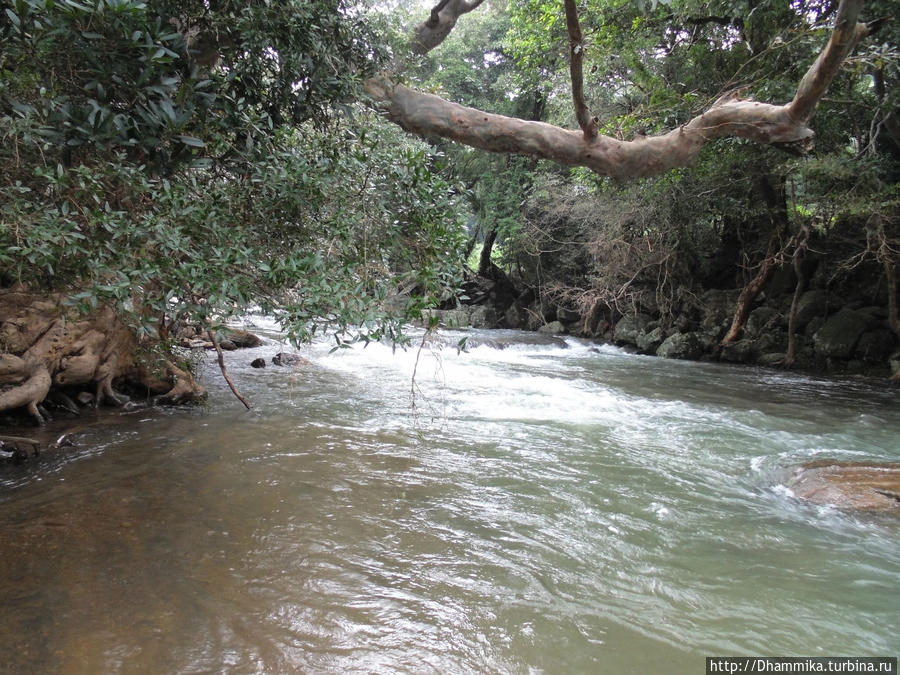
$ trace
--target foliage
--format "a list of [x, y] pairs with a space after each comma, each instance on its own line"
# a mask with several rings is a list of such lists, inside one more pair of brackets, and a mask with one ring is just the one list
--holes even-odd
[[[421, 305], [453, 283], [461, 245], [455, 191], [435, 171], [439, 157], [355, 104], [361, 78], [377, 67], [380, 50], [363, 16], [340, 0], [269, 2], [141, 2], [134, 0], [17, 0], [5, 3], [0, 18], [0, 135], [0, 285], [16, 283], [66, 292], [84, 308], [111, 301], [139, 329], [162, 335], [173, 321], [214, 322], [255, 306], [278, 313], [295, 338], [304, 339], [324, 323], [344, 334], [355, 324], [374, 336], [395, 330], [393, 319], [416, 314]], [[395, 293], [415, 288], [421, 295], [398, 304]]]

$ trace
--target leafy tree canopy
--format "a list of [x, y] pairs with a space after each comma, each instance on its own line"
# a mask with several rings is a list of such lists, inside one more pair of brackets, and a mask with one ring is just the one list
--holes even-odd
[[0, 174], [0, 283], [64, 291], [86, 308], [110, 301], [140, 329], [155, 332], [176, 320], [207, 322], [224, 318], [254, 305], [279, 313], [294, 337], [305, 338], [323, 321], [341, 330], [362, 323], [377, 335], [393, 326], [387, 318], [416, 313], [418, 300], [399, 307], [391, 296], [398, 289], [416, 288], [424, 299], [451, 283], [460, 243], [455, 192], [434, 170], [440, 159], [427, 148], [359, 107], [360, 81], [378, 68], [384, 55], [371, 22], [344, 0], [142, 2], [135, 0], [16, 0], [3, 3], [0, 15]]

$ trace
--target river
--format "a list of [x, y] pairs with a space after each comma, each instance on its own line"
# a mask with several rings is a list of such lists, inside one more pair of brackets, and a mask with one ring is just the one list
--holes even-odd
[[900, 644], [900, 522], [889, 517], [854, 515], [798, 502], [784, 486], [792, 466], [811, 457], [900, 461], [900, 392], [876, 382], [839, 381], [753, 368], [662, 360], [574, 340], [541, 340], [524, 332], [469, 332], [467, 353], [452, 346], [464, 333], [446, 333], [419, 354], [377, 344], [333, 352], [325, 341], [300, 350], [312, 366], [252, 370], [250, 360], [279, 351], [271, 324], [256, 327], [270, 338], [259, 348], [227, 354], [230, 371], [255, 408], [246, 412], [230, 394], [212, 360], [203, 373], [211, 401], [202, 408], [105, 414], [77, 435], [78, 447], [52, 451], [19, 466], [0, 466], [1, 551], [0, 673], [702, 673], [705, 655], [897, 656]]

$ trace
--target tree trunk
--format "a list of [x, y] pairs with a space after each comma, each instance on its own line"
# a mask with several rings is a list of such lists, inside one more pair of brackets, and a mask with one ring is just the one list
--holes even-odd
[[731, 343], [739, 337], [748, 316], [753, 307], [753, 303], [774, 270], [776, 266], [777, 237], [773, 236], [765, 258], [761, 263], [757, 274], [742, 290], [739, 296], [735, 313], [730, 329], [718, 345], [720, 349]]
[[804, 225], [796, 237], [795, 249], [792, 257], [795, 274], [797, 281], [790, 310], [788, 326], [788, 343], [784, 366], [790, 368], [796, 363], [796, 333], [797, 329], [796, 325], [800, 299], [808, 286], [808, 280], [803, 265], [803, 259], [806, 251], [809, 232], [808, 227]]
[[498, 233], [497, 228], [494, 226], [486, 236], [483, 243], [479, 260], [478, 275], [483, 277], [490, 278], [494, 277], [492, 257], [493, 246], [496, 240]]

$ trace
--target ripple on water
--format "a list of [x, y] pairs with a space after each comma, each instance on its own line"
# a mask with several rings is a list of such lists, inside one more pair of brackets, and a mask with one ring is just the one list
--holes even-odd
[[896, 459], [900, 420], [896, 391], [758, 370], [651, 360], [566, 339], [566, 345], [478, 346], [465, 355], [450, 348], [422, 353], [416, 377], [416, 411], [409, 409], [416, 350], [395, 353], [382, 345], [332, 354], [324, 343], [303, 349], [312, 367], [252, 370], [246, 362], [284, 348], [275, 339], [254, 350], [227, 355], [255, 407], [248, 413], [237, 407], [213, 372], [205, 379], [214, 394], [206, 411], [141, 420], [96, 440], [97, 451], [37, 467], [5, 484], [2, 497], [9, 526], [1, 534], [7, 577], [0, 600], [17, 610], [0, 616], [0, 626], [21, 669], [37, 672], [132, 670], [270, 672], [695, 672], [705, 654], [897, 653], [900, 618], [891, 591], [900, 583], [900, 550], [896, 523], [799, 504], [784, 486], [791, 467], [813, 457]]

